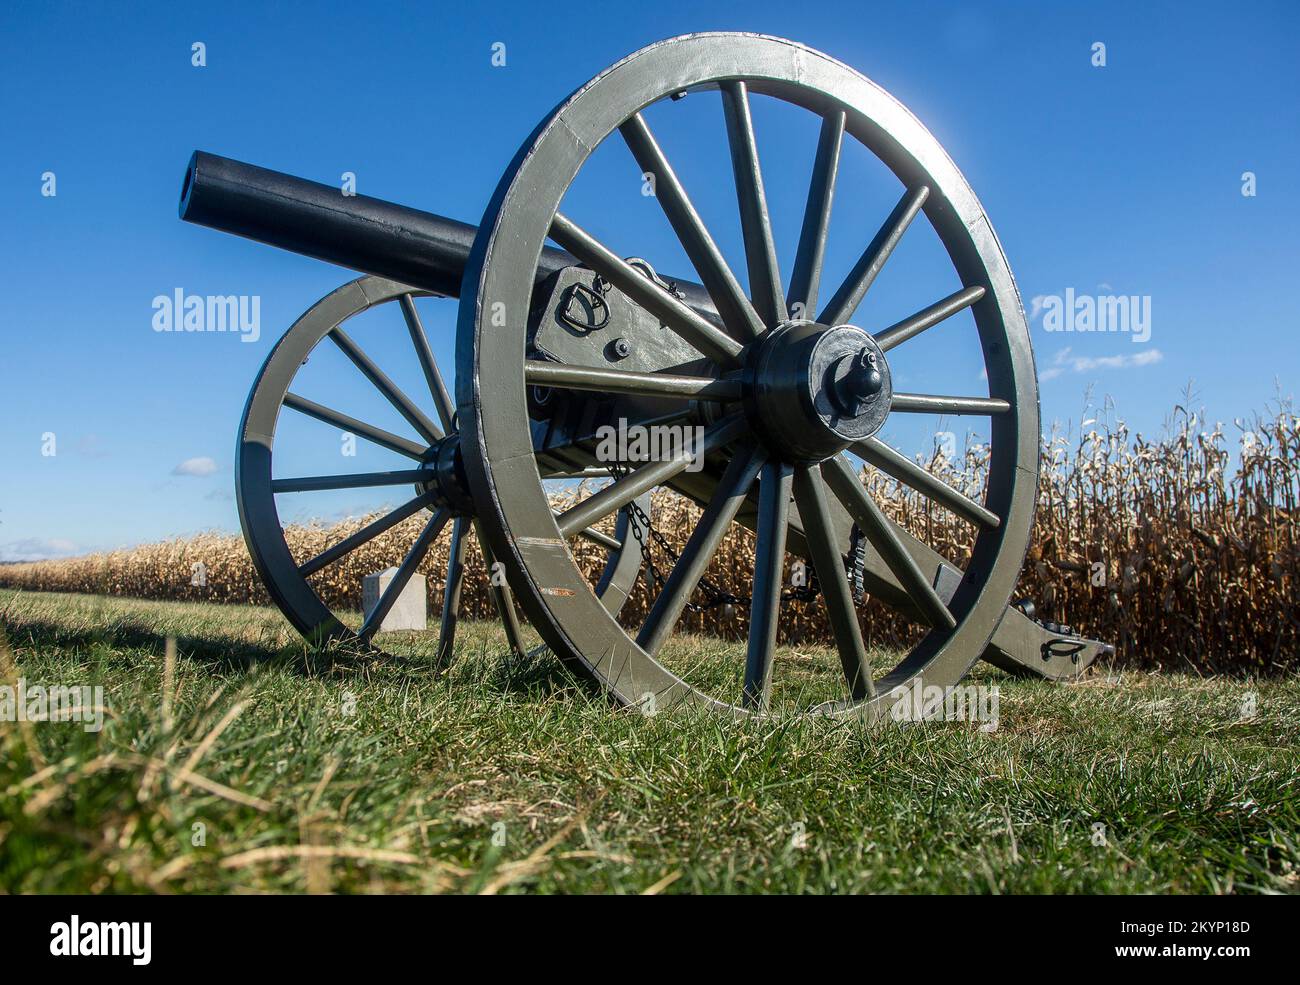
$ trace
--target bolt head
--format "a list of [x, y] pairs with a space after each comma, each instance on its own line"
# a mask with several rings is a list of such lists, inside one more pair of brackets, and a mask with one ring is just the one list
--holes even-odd
[[835, 404], [852, 417], [860, 414], [871, 400], [881, 391], [884, 381], [875, 352], [866, 346], [856, 353], [843, 358], [842, 371], [834, 372], [831, 387], [831, 396]]

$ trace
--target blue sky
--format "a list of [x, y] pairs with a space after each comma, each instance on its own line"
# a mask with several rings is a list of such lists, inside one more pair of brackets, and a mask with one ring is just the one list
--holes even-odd
[[[970, 180], [1000, 235], [1026, 303], [1074, 292], [1150, 298], [1151, 335], [1050, 333], [1033, 324], [1045, 420], [1079, 421], [1086, 393], [1113, 397], [1120, 415], [1139, 431], [1155, 432], [1190, 381], [1211, 419], [1230, 421], [1293, 393], [1300, 354], [1300, 318], [1287, 298], [1299, 267], [1300, 9], [1296, 4], [814, 3], [687, 4], [667, 1], [572, 14], [544, 5], [343, 4], [83, 5], [8, 3], [0, 13], [0, 110], [6, 141], [0, 160], [0, 249], [3, 422], [0, 426], [0, 559], [105, 548], [210, 528], [236, 530], [232, 462], [237, 422], [249, 386], [274, 339], [314, 300], [351, 277], [345, 271], [177, 221], [176, 203], [183, 166], [196, 147], [331, 183], [352, 170], [361, 192], [475, 222], [517, 144], [558, 100], [609, 63], [653, 40], [695, 30], [749, 30], [792, 37], [844, 60], [894, 93], [931, 129]], [[661, 270], [687, 273], [653, 206], [636, 200], [631, 161], [609, 157], [573, 192], [576, 211], [623, 253], [662, 257]], [[691, 100], [656, 129], [697, 199], [730, 257], [739, 241], [732, 189], [710, 187], [726, 157], [718, 107]], [[815, 126], [754, 109], [786, 271], [794, 247]], [[152, 298], [181, 289], [191, 294], [259, 295], [262, 338], [251, 345], [232, 335], [162, 335], [151, 330]], [[903, 315], [948, 292], [933, 248], [919, 234], [874, 292], [869, 322]], [[831, 264], [850, 265], [896, 196], [860, 161], [861, 198], [841, 178]], [[454, 301], [424, 308], [437, 356], [451, 363]], [[982, 392], [959, 347], [939, 343], [948, 385]], [[375, 330], [376, 345], [415, 390], [419, 368]], [[194, 41], [207, 45], [207, 67], [190, 65]], [[1256, 196], [1241, 195], [1244, 171], [1256, 174]], [[45, 171], [56, 174], [56, 196], [40, 194]], [[1106, 67], [1090, 64], [1096, 41], [1106, 44]], [[505, 43], [506, 66], [491, 65], [493, 43]], [[909, 450], [927, 435], [895, 434]], [[601, 204], [626, 194], [628, 213]], [[300, 508], [326, 515], [352, 503]]]

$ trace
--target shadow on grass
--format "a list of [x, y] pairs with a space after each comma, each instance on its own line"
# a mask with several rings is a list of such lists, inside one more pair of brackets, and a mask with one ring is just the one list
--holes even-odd
[[598, 685], [570, 669], [545, 646], [539, 646], [522, 655], [508, 649], [496, 657], [489, 657], [490, 663], [485, 666], [482, 662], [464, 661], [459, 665], [458, 679], [464, 680], [473, 676], [471, 683], [490, 695], [522, 697], [532, 701], [543, 702], [559, 698], [579, 697], [583, 700], [609, 699]]
[[304, 643], [282, 645], [234, 639], [223, 639], [184, 633], [171, 634], [140, 624], [120, 623], [89, 629], [71, 628], [56, 622], [35, 620], [7, 626], [12, 643], [15, 637], [36, 648], [69, 651], [103, 648], [139, 650], [162, 657], [169, 637], [175, 640], [178, 658], [197, 663], [215, 672], [244, 672], [258, 666], [273, 666], [312, 676], [328, 673], [349, 673], [367, 671], [378, 661], [408, 665], [409, 670], [419, 668], [422, 662], [409, 658], [339, 648], [313, 651]]
[[12, 645], [17, 640], [30, 647], [78, 656], [84, 662], [92, 662], [94, 649], [142, 651], [163, 660], [168, 638], [175, 639], [178, 659], [199, 665], [214, 674], [237, 673], [273, 668], [311, 678], [327, 677], [370, 680], [378, 676], [438, 677], [454, 686], [475, 686], [488, 692], [543, 700], [582, 689], [584, 682], [542, 647], [522, 657], [507, 649], [497, 654], [486, 649], [458, 658], [449, 669], [438, 669], [432, 657], [401, 655], [378, 649], [341, 645], [313, 650], [305, 641], [281, 644], [182, 633], [170, 634], [138, 623], [122, 622], [91, 628], [72, 628], [54, 621], [27, 620], [3, 625]]

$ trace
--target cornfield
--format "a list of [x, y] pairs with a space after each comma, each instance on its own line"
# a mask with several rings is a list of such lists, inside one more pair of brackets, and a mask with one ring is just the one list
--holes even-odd
[[[1296, 669], [1300, 629], [1295, 602], [1300, 555], [1297, 545], [1297, 500], [1300, 495], [1300, 419], [1287, 404], [1237, 427], [1242, 434], [1231, 441], [1220, 424], [1208, 430], [1197, 414], [1179, 406], [1160, 439], [1146, 440], [1112, 415], [1072, 437], [1057, 431], [1044, 438], [1035, 538], [1021, 577], [1018, 596], [1034, 600], [1038, 615], [1115, 644], [1119, 665], [1236, 673], [1279, 673]], [[0, 565], [0, 586], [240, 604], [269, 602], [240, 536], [214, 533], [71, 559]], [[743, 600], [749, 596], [754, 544], [748, 531], [736, 530], [724, 542], [707, 575], [716, 591], [697, 593], [698, 606], [684, 615], [681, 628], [737, 639], [747, 631], [747, 606], [723, 601], [728, 593]], [[969, 554], [973, 528], [877, 471], [867, 470], [867, 483], [888, 514], [958, 564]], [[394, 564], [417, 534], [421, 520], [415, 516], [312, 577], [317, 592], [331, 608], [360, 609], [362, 576]], [[972, 445], [948, 458], [937, 450], [926, 466], [966, 494], [980, 497], [988, 472], [988, 446]], [[699, 509], [671, 493], [659, 492], [653, 509], [654, 526], [672, 549], [681, 549], [699, 517]], [[289, 547], [300, 563], [361, 527], [374, 516], [288, 528]], [[882, 604], [870, 599], [859, 609], [868, 643], [898, 647], [914, 640], [916, 631]], [[781, 624], [788, 642], [830, 640], [822, 608], [817, 602], [790, 601]], [[464, 618], [493, 618], [483, 565], [473, 543], [462, 600]], [[443, 535], [422, 566], [433, 614], [439, 602], [449, 536]], [[643, 576], [624, 610], [625, 624], [638, 626], [652, 599]], [[603, 549], [579, 540], [574, 551], [594, 580], [604, 561]], [[657, 544], [651, 553], [660, 571], [671, 564]]]

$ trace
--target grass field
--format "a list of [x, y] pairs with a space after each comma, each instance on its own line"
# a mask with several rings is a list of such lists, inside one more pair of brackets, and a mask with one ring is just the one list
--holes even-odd
[[[308, 655], [274, 609], [0, 591], [0, 616], [9, 644], [0, 648], [0, 684], [102, 685], [108, 713], [99, 733], [74, 722], [0, 721], [0, 888], [10, 892], [980, 892], [1300, 892], [1300, 682], [1098, 672], [1073, 686], [1054, 686], [978, 671], [977, 682], [1000, 687], [1000, 722], [992, 733], [962, 722], [871, 726], [802, 720], [742, 723], [614, 710], [547, 655], [523, 662], [507, 658], [503, 635], [493, 623], [463, 625], [457, 661], [448, 675], [432, 676], [417, 638], [387, 663]], [[697, 636], [675, 644], [699, 661], [743, 661], [743, 647]], [[778, 659], [801, 660], [809, 654], [787, 650]]]

